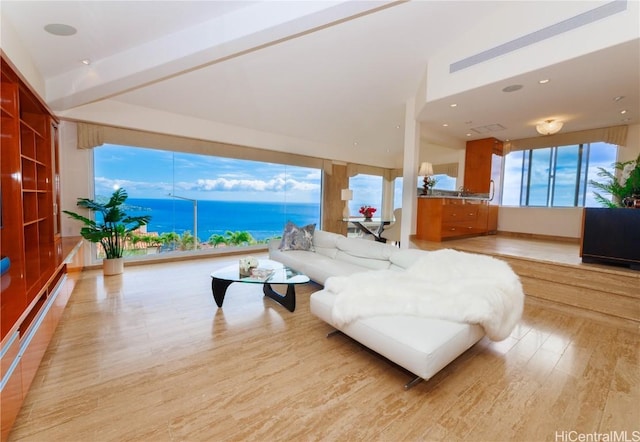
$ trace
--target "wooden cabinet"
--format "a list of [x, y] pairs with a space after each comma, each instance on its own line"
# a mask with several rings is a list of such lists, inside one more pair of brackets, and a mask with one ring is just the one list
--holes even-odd
[[423, 240], [434, 241], [472, 235], [480, 235], [489, 233], [489, 221], [490, 207], [487, 200], [460, 198], [430, 198], [418, 198], [417, 223], [416, 237]]
[[501, 178], [501, 173], [503, 154], [503, 142], [495, 138], [487, 138], [467, 142], [465, 156], [464, 188], [471, 193], [480, 193], [489, 195], [492, 204], [499, 204], [500, 198]]
[[6, 440], [14, 420], [26, 395], [51, 338], [73, 286], [67, 275], [67, 257], [72, 256], [81, 242], [81, 238], [61, 239], [59, 231], [59, 173], [57, 163], [57, 121], [39, 99], [21, 79], [3, 56], [1, 60], [0, 103], [1, 120], [0, 163], [1, 202], [0, 219], [0, 254], [8, 259], [9, 268], [1, 277], [0, 297], [1, 365], [1, 405], [2, 441]]
[[62, 260], [57, 254], [55, 242], [60, 239], [53, 232], [53, 184], [51, 127], [57, 123], [25, 85], [2, 59], [2, 145], [1, 178], [2, 204], [1, 254], [11, 259], [9, 271], [3, 275], [2, 293], [1, 328], [2, 340], [23, 317], [24, 312], [34, 304], [45, 282], [52, 274], [56, 263]]

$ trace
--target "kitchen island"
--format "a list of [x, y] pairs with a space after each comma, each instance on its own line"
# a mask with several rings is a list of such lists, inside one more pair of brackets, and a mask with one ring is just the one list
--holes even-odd
[[448, 239], [477, 235], [486, 235], [497, 231], [498, 206], [490, 203], [490, 198], [475, 196], [458, 196], [424, 195], [418, 197], [416, 235], [418, 239], [438, 242]]

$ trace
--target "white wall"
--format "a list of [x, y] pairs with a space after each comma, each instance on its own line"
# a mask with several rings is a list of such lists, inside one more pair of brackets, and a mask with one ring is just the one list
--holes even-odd
[[41, 98], [45, 97], [45, 82], [29, 53], [18, 36], [12, 24], [5, 17], [5, 15], [0, 14], [0, 41], [2, 50], [17, 69], [19, 74]]
[[517, 207], [501, 206], [499, 210], [498, 231], [503, 232], [510, 232], [552, 236], [575, 238], [580, 238], [581, 234], [582, 212], [583, 208], [554, 208], [532, 207]]
[[[67, 210], [75, 212], [82, 212], [75, 206], [78, 198], [94, 198], [93, 173], [93, 156], [91, 150], [77, 149], [76, 123], [63, 121], [60, 125], [60, 140], [59, 151], [61, 182], [61, 210]], [[62, 213], [61, 220], [61, 231], [63, 237], [78, 236], [82, 224]], [[85, 241], [84, 250], [85, 265], [90, 265], [90, 244]]]

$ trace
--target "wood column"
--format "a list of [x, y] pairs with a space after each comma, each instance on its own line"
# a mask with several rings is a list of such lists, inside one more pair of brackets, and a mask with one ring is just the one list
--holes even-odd
[[322, 230], [347, 235], [347, 223], [342, 220], [342, 215], [345, 202], [341, 200], [341, 190], [347, 188], [349, 182], [346, 165], [339, 165], [333, 164], [330, 171], [324, 170], [323, 175], [322, 219]]

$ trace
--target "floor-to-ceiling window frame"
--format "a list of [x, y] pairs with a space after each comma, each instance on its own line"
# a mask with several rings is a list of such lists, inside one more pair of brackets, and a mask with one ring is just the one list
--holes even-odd
[[313, 224], [320, 225], [321, 187], [321, 173], [319, 169], [281, 164], [110, 144], [94, 147], [94, 185], [96, 199], [106, 199], [117, 188], [125, 188], [129, 195], [126, 210], [131, 215], [151, 214], [151, 221], [145, 229], [132, 235], [127, 244], [127, 256], [140, 256], [151, 250], [155, 253], [254, 246], [278, 237], [288, 220], [300, 225]]

